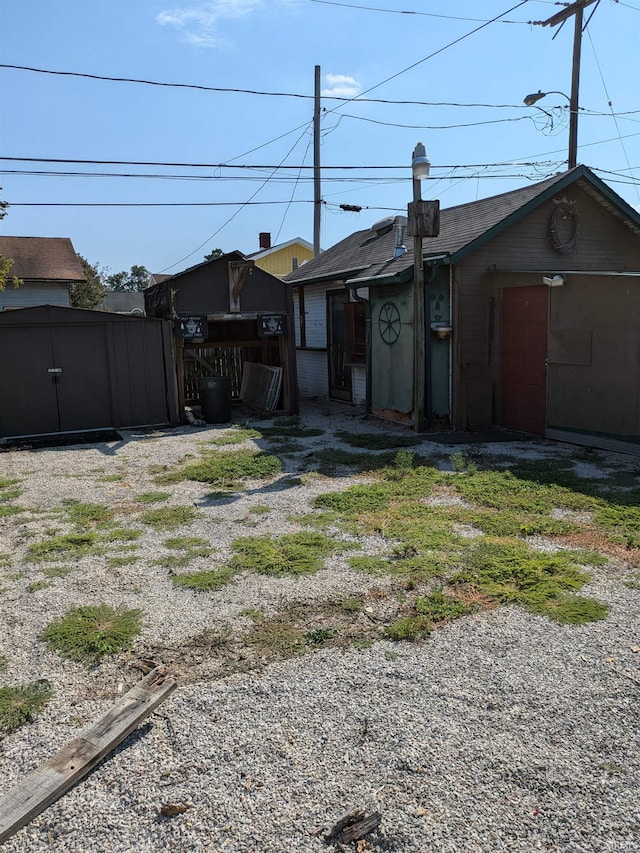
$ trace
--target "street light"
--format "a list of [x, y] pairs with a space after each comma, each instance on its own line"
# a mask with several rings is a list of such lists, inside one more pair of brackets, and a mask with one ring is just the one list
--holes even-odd
[[525, 105], [529, 106], [533, 106], [536, 102], [550, 94], [559, 94], [566, 98], [568, 102], [571, 99], [566, 94], [560, 91], [556, 90], [552, 90], [547, 92], [543, 92], [540, 90], [536, 93], [528, 94], [524, 99]]
[[[422, 247], [422, 231], [419, 227], [413, 229], [414, 239], [414, 344], [414, 384], [413, 407], [413, 424], [415, 432], [424, 431], [426, 418], [425, 409], [428, 409], [430, 421], [430, 405], [426, 405], [425, 397], [430, 396], [425, 394], [427, 374], [426, 362], [427, 358], [426, 346], [424, 269]], [[421, 181], [429, 176], [430, 162], [426, 154], [425, 146], [420, 142], [415, 147], [412, 158], [413, 192], [413, 204], [415, 210], [421, 201]]]
[[528, 106], [534, 106], [540, 100], [550, 94], [557, 94], [561, 95], [569, 101], [570, 114], [569, 133], [568, 162], [568, 168], [570, 169], [576, 166], [577, 162], [578, 99], [577, 82], [572, 87], [572, 96], [571, 98], [561, 91], [555, 90], [544, 92], [540, 90], [536, 93], [528, 94], [524, 99], [524, 104]]

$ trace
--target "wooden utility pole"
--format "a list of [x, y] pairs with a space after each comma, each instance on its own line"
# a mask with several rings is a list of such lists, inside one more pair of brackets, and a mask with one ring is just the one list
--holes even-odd
[[320, 108], [321, 70], [319, 65], [315, 65], [314, 113], [313, 124], [314, 158], [313, 172], [314, 178], [314, 213], [313, 236], [313, 251], [314, 257], [320, 254], [321, 197], [320, 146]]
[[545, 26], [556, 26], [564, 23], [570, 16], [575, 16], [574, 25], [573, 57], [572, 64], [572, 80], [570, 102], [569, 147], [568, 154], [568, 169], [577, 166], [577, 153], [579, 94], [580, 61], [583, 20], [583, 11], [588, 6], [600, 0], [577, 0], [572, 4], [568, 6], [545, 21], [533, 22]]

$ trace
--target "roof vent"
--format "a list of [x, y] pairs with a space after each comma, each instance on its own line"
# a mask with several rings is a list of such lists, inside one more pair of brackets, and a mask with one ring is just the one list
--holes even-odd
[[393, 226], [395, 217], [391, 216], [387, 216], [379, 220], [372, 225], [370, 230], [375, 232], [378, 234], [389, 231]]
[[404, 241], [407, 225], [407, 221], [405, 217], [396, 216], [394, 219], [395, 231], [396, 236], [393, 257], [395, 259], [407, 253], [407, 249], [404, 245]]

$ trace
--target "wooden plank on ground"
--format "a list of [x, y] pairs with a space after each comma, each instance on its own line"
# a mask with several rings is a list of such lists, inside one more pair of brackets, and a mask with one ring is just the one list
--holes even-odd
[[172, 693], [177, 686], [175, 680], [167, 678], [164, 667], [158, 667], [149, 673], [120, 699], [96, 722], [82, 731], [47, 761], [34, 771], [26, 776], [12, 789], [0, 797], [0, 843], [4, 842], [54, 802], [94, 767], [123, 740]]

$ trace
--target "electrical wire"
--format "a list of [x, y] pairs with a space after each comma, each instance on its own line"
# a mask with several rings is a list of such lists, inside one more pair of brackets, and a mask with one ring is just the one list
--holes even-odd
[[[521, 0], [517, 4], [499, 15], [475, 28], [469, 32], [452, 41], [428, 55], [370, 87], [358, 95], [351, 98], [349, 102], [357, 101], [370, 92], [380, 87], [404, 74], [468, 38], [518, 8], [526, 4], [529, 0]], [[337, 106], [325, 113], [325, 115], [338, 110], [341, 106]]]
[[[612, 103], [595, 48], [589, 28], [585, 27], [587, 34], [593, 53], [596, 64], [607, 100], [608, 104], [611, 109], [611, 114], [627, 165], [631, 169], [627, 152], [622, 137], [616, 116], [613, 112]], [[640, 191], [636, 185], [636, 194], [639, 201], [640, 201]]]
[[201, 249], [228, 225], [255, 197], [269, 182], [275, 173], [283, 164], [296, 147], [305, 134], [312, 126], [312, 122], [309, 122], [304, 131], [285, 155], [279, 166], [275, 167], [272, 173], [256, 190], [249, 198], [246, 202], [242, 203], [234, 213], [208, 238], [191, 252], [177, 261], [160, 271], [163, 273], [186, 260]]
[[[334, 2], [334, 0], [309, 0], [319, 4], [358, 10], [378, 12], [403, 15], [408, 16], [421, 16], [449, 20], [456, 20], [470, 22], [480, 22], [487, 19], [480, 19], [425, 12], [408, 10], [387, 9], [383, 8], [358, 5], [340, 2]], [[514, 24], [526, 24], [531, 22], [519, 21], [510, 21], [506, 20], [500, 22]]]

